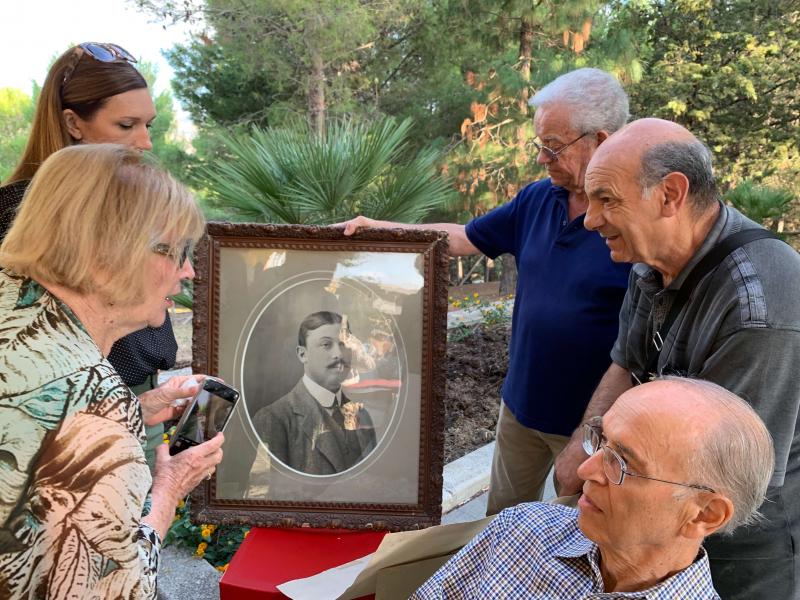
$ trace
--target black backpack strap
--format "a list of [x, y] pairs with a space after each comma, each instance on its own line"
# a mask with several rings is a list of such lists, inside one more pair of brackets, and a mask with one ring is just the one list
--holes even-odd
[[706, 275], [713, 270], [728, 256], [736, 249], [759, 239], [781, 239], [771, 231], [761, 228], [744, 230], [730, 235], [722, 240], [715, 246], [697, 263], [679, 289], [671, 306], [670, 310], [660, 328], [653, 335], [647, 346], [647, 363], [644, 371], [637, 374], [632, 371], [631, 376], [634, 385], [642, 383], [650, 379], [651, 374], [657, 374], [657, 364], [663, 344], [675, 320], [690, 297], [693, 290], [699, 281]]

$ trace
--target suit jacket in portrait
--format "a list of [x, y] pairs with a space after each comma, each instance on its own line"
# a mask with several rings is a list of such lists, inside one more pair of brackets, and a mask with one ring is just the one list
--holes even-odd
[[[358, 463], [376, 447], [376, 436], [369, 413], [363, 408], [358, 411], [358, 430], [344, 430], [308, 391], [301, 379], [290, 392], [270, 405], [259, 410], [253, 420], [256, 432], [268, 446], [270, 454], [291, 468], [301, 472], [316, 475], [328, 475], [341, 472]], [[342, 394], [341, 398], [342, 406], [351, 401]]]

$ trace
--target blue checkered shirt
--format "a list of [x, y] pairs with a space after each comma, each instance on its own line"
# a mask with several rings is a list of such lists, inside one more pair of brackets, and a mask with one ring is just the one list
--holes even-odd
[[412, 600], [514, 598], [551, 600], [602, 599], [671, 600], [681, 599], [702, 600], [720, 600], [712, 585], [707, 555], [702, 548], [697, 559], [689, 567], [655, 586], [639, 592], [605, 592], [600, 570], [600, 549], [582, 534], [577, 525], [577, 510], [566, 506], [537, 503], [528, 503], [504, 510], [486, 528], [440, 569], [412, 596]]

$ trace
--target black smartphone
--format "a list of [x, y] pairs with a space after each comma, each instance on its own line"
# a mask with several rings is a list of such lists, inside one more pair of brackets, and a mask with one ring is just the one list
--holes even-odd
[[238, 391], [218, 379], [211, 377], [206, 377], [201, 388], [184, 412], [176, 427], [175, 431], [171, 438], [169, 450], [170, 455], [174, 455], [180, 452], [214, 437], [218, 432], [222, 431], [231, 415], [240, 395]]

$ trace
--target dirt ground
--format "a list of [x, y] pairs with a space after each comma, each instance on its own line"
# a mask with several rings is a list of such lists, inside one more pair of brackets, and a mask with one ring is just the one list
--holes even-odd
[[493, 440], [500, 399], [500, 392], [507, 368], [507, 350], [510, 332], [510, 323], [490, 327], [478, 326], [471, 335], [460, 340], [448, 342], [446, 403], [445, 408], [445, 462], [448, 463]]
[[[510, 331], [510, 324], [501, 324], [490, 328], [479, 326], [469, 336], [462, 339], [449, 341], [446, 365], [447, 381], [445, 412], [445, 462], [449, 462], [493, 440], [498, 411], [500, 392], [507, 367], [507, 350]], [[180, 310], [172, 313], [173, 326], [179, 346], [176, 367], [190, 366], [191, 360], [191, 311]], [[450, 288], [450, 296], [457, 299], [478, 292], [482, 300], [489, 301], [499, 298], [496, 282], [484, 284], [476, 284]]]

